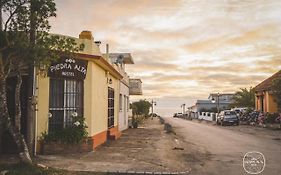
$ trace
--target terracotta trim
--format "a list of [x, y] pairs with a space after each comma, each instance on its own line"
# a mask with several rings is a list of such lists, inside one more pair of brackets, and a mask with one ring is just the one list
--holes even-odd
[[113, 140], [115, 140], [121, 137], [121, 133], [118, 128], [118, 126], [115, 126], [113, 127], [109, 129], [108, 129], [107, 133], [108, 139]]
[[94, 149], [106, 142], [107, 138], [107, 131], [102, 131], [104, 132], [101, 132], [93, 136], [92, 135], [93, 145], [93, 149]]

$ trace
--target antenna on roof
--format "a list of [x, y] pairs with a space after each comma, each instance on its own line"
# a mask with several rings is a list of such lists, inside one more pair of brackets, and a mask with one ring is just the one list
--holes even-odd
[[118, 56], [115, 62], [113, 63], [118, 64], [122, 64], [124, 59], [124, 56], [122, 55], [118, 55]]

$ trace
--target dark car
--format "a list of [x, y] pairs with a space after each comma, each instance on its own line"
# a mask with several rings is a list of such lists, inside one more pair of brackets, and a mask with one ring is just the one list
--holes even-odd
[[227, 124], [230, 124], [235, 125], [233, 124], [239, 125], [239, 119], [235, 111], [225, 110], [226, 111], [221, 111], [218, 116], [217, 119], [217, 124], [219, 124], [223, 126]]
[[184, 115], [181, 113], [175, 113], [173, 117], [182, 117]]

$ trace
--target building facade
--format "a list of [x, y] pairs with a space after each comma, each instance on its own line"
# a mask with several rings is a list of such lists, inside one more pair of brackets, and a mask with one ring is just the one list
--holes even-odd
[[128, 123], [130, 111], [130, 107], [129, 90], [130, 89], [129, 84], [129, 77], [127, 73], [125, 68], [127, 64], [134, 64], [133, 58], [132, 57], [130, 53], [109, 53], [108, 55], [110, 60], [115, 66], [120, 74], [121, 74], [123, 78], [120, 81], [119, 103], [119, 117], [118, 122], [119, 130], [122, 131], [128, 128]]
[[278, 111], [276, 102], [274, 101], [274, 97], [271, 88], [272, 84], [274, 79], [279, 78], [281, 78], [281, 70], [279, 71], [270, 77], [259, 84], [255, 87], [255, 109], [259, 111], [273, 113]]
[[200, 112], [205, 110], [209, 110], [216, 109], [219, 107], [220, 110], [223, 110], [229, 108], [229, 105], [233, 102], [233, 98], [234, 94], [228, 93], [219, 94], [215, 93], [211, 93], [213, 94], [210, 94], [207, 100], [197, 100], [193, 106], [189, 107], [189, 109], [193, 112]]
[[120, 82], [123, 78], [123, 77], [106, 58], [103, 57], [98, 46], [94, 41], [91, 32], [87, 31], [83, 31], [79, 36], [79, 38], [74, 38], [78, 44], [84, 44], [85, 48], [82, 52], [74, 54], [72, 57], [63, 57], [49, 67], [47, 74], [38, 73], [36, 83], [37, 95], [36, 130], [35, 139], [37, 142], [43, 133], [47, 133], [54, 130], [66, 127], [72, 124], [71, 116], [74, 112], [84, 117], [88, 127], [87, 129], [89, 137], [93, 143], [93, 148], [95, 148], [106, 141], [108, 139], [116, 139], [121, 136], [118, 123], [119, 123], [119, 106]]

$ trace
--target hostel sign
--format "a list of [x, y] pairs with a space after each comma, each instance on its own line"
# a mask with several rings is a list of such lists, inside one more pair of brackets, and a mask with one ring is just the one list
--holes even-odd
[[62, 78], [81, 79], [85, 79], [87, 71], [87, 65], [88, 61], [84, 60], [77, 59], [71, 58], [61, 58], [59, 61], [54, 63], [49, 67], [48, 74], [49, 77], [58, 78]]

